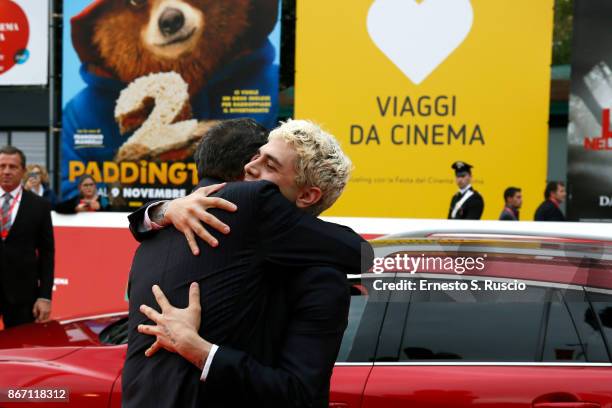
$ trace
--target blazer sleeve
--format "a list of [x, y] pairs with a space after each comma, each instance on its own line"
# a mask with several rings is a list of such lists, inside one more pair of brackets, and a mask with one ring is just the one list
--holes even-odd
[[155, 230], [144, 231], [143, 226], [144, 221], [145, 217], [145, 213], [148, 207], [161, 201], [156, 201], [147, 203], [132, 213], [128, 215], [129, 224], [129, 228], [134, 238], [139, 242], [141, 242], [155, 235], [158, 232]]
[[75, 197], [70, 199], [57, 203], [55, 207], [55, 211], [58, 213], [63, 214], [74, 214], [76, 213], [75, 208], [78, 204], [79, 198]]
[[44, 198], [45, 198], [49, 201], [51, 205], [51, 209], [54, 210], [57, 202], [57, 197], [53, 190], [47, 185], [44, 186], [45, 190], [45, 194]]
[[480, 195], [474, 195], [473, 202], [466, 208], [465, 213], [465, 219], [480, 220], [484, 209], [484, 201]]
[[53, 229], [52, 224], [50, 203], [45, 200], [42, 203], [42, 218], [39, 227], [36, 248], [38, 252], [38, 278], [39, 282], [38, 297], [51, 300], [54, 275], [54, 259], [55, 253]]
[[346, 273], [357, 274], [364, 272], [371, 267], [373, 260], [373, 252], [371, 246], [360, 236], [348, 227], [322, 221], [298, 208], [281, 194], [276, 185], [269, 183], [259, 191], [258, 221], [256, 225], [259, 235], [260, 249], [268, 261], [287, 268], [317, 266], [332, 266]]
[[451, 199], [448, 212], [447, 219], [452, 219], [452, 212], [454, 208], [454, 195]]
[[244, 352], [221, 345], [214, 356], [205, 384], [217, 392], [242, 395], [255, 406], [278, 407], [294, 407], [327, 406], [327, 401], [320, 401], [328, 398], [329, 381], [347, 323], [350, 299], [349, 287], [343, 274], [331, 268], [312, 268], [301, 273], [294, 284], [304, 288], [303, 293], [297, 293], [298, 298], [291, 312], [291, 319], [277, 365], [273, 367], [261, 364]]

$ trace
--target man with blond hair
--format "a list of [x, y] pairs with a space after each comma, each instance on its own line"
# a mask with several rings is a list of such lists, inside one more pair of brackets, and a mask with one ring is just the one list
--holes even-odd
[[[321, 221], [314, 217], [332, 205], [342, 192], [350, 176], [351, 164], [333, 137], [310, 121], [287, 121], [271, 132], [266, 143], [246, 157], [243, 173], [236, 177], [224, 176], [235, 172], [223, 168], [233, 147], [247, 144], [252, 129], [241, 122], [219, 125], [204, 136], [195, 156], [204, 187], [184, 198], [152, 205], [130, 216], [131, 228], [137, 239], [145, 239], [135, 257], [130, 277], [130, 339], [124, 375], [124, 406], [142, 406], [150, 402], [160, 406], [304, 406], [327, 407], [330, 376], [347, 322], [349, 295], [345, 274], [361, 272], [360, 251], [364, 241], [348, 228]], [[181, 231], [185, 236], [195, 257], [188, 254], [186, 245], [181, 242]], [[221, 186], [214, 183], [238, 179], [254, 182], [236, 182]], [[238, 209], [234, 212], [219, 211], [228, 208], [231, 200]], [[161, 308], [161, 312], [140, 304], [154, 305], [155, 300]], [[200, 221], [214, 227], [213, 232], [207, 232]], [[188, 308], [179, 309], [171, 305], [185, 305], [189, 293]], [[201, 238], [214, 248], [196, 244]], [[137, 316], [138, 306], [147, 318]]]
[[[285, 196], [293, 201], [291, 192], [294, 187], [298, 189], [313, 189], [320, 191], [320, 198], [306, 206], [302, 206], [297, 197], [295, 201], [297, 206], [314, 215], [318, 215], [330, 207], [338, 198], [345, 187], [351, 172], [352, 166], [350, 159], [344, 154], [335, 138], [315, 124], [305, 120], [290, 120], [270, 132], [267, 145], [262, 148], [264, 152], [275, 147], [278, 154], [288, 162], [293, 160], [295, 173], [294, 179], [287, 178], [285, 183], [277, 183]], [[271, 180], [262, 176], [255, 170], [257, 163], [257, 157], [244, 168], [247, 174], [246, 180], [253, 180], [262, 178]]]

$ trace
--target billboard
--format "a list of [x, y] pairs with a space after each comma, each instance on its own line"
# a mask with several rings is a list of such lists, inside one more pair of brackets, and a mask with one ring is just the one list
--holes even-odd
[[521, 187], [525, 198], [522, 212], [529, 220], [540, 201], [546, 177], [546, 169], [553, 1], [505, 0], [350, 0], [338, 1], [311, 0], [297, 3], [296, 88], [296, 117], [311, 119], [321, 124], [337, 137], [356, 166], [346, 192], [327, 214], [340, 216], [446, 218], [452, 196], [457, 190], [451, 164], [458, 160], [473, 165], [473, 187], [483, 195], [485, 203], [483, 218], [496, 219], [503, 208], [503, 190], [509, 186]]
[[612, 52], [607, 45], [612, 39], [612, 34], [609, 29], [609, 22], [612, 15], [612, 4], [602, 0], [594, 0], [586, 2], [575, 2], [571, 84], [568, 132], [568, 195], [567, 214], [569, 220], [612, 221], [612, 131], [610, 125], [610, 111], [612, 107]]
[[9, 85], [46, 85], [48, 81], [48, 54], [49, 32], [49, 5], [48, 0], [0, 0], [0, 86]]
[[151, 200], [175, 198], [187, 194], [198, 181], [192, 153], [201, 135], [218, 120], [249, 116], [268, 127], [275, 126], [277, 120], [280, 37], [278, 0], [227, 1], [175, 0], [117, 2], [110, 0], [70, 0], [64, 2], [64, 36], [62, 85], [63, 113], [62, 118], [61, 189], [63, 200], [77, 196], [77, 179], [84, 174], [91, 174], [115, 210], [127, 210]]

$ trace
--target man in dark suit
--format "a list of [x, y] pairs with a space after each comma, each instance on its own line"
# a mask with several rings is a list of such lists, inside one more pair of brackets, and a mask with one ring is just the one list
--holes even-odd
[[461, 161], [457, 161], [452, 164], [451, 168], [455, 171], [456, 181], [459, 191], [452, 197], [448, 214], [448, 219], [465, 219], [480, 220], [484, 208], [484, 201], [481, 195], [471, 187], [471, 165]]
[[26, 159], [22, 151], [12, 146], [0, 147], [0, 212], [1, 216], [0, 243], [0, 313], [7, 328], [34, 321], [43, 322], [48, 320], [51, 312], [51, 299], [54, 271], [54, 243], [49, 201], [21, 188], [21, 181], [25, 173]]
[[[220, 248], [204, 248], [200, 257], [191, 257], [179, 231], [172, 228], [164, 229], [143, 243], [136, 254], [130, 277], [130, 334], [128, 354], [123, 376], [124, 406], [200, 406], [238, 406], [263, 404], [275, 406], [327, 405], [329, 379], [345, 326], [348, 309], [348, 290], [344, 274], [360, 272], [360, 247], [363, 240], [347, 228], [324, 222], [296, 208], [316, 208], [321, 211], [334, 202], [346, 181], [350, 164], [333, 139], [322, 133], [318, 136], [329, 151], [312, 151], [312, 142], [300, 147], [302, 154], [314, 154], [313, 159], [327, 160], [327, 172], [336, 172], [333, 185], [297, 185], [295, 172], [296, 150], [284, 138], [320, 132], [317, 126], [297, 121], [286, 126], [279, 136], [261, 149], [247, 172], [249, 178], [256, 178], [264, 173], [275, 173], [279, 186], [266, 182], [232, 183], [223, 188], [218, 195], [238, 205], [238, 211], [233, 213], [211, 210], [210, 216], [217, 216], [220, 230], [227, 224], [232, 230], [228, 235], [212, 232]], [[169, 298], [169, 304], [159, 291], [155, 295], [161, 307], [184, 304], [191, 281], [199, 282], [204, 294], [196, 314], [202, 311], [205, 321], [198, 334], [199, 321], [190, 323], [192, 339], [204, 349], [194, 353], [184, 353], [188, 360], [164, 351], [147, 363], [144, 353], [151, 355], [159, 348], [171, 346], [160, 341], [152, 345], [152, 340], [134, 331], [147, 320], [137, 314], [140, 304], [155, 304], [150, 290], [152, 283], [161, 283]], [[247, 128], [224, 139], [223, 127], [227, 124], [213, 129], [206, 135], [198, 149], [200, 176], [206, 176], [200, 185], [209, 186], [222, 180], [232, 179], [231, 171], [226, 171], [228, 157], [213, 147], [219, 142], [227, 146], [244, 146]], [[295, 285], [300, 279], [311, 284], [297, 286], [310, 293], [302, 307], [324, 314], [303, 319], [296, 327], [288, 323], [283, 326], [283, 318], [270, 319], [266, 311], [279, 311], [282, 307], [268, 289], [287, 280]], [[132, 228], [138, 238], [147, 237], [136, 227], [145, 217], [145, 209], [130, 216]], [[162, 222], [173, 211], [169, 203], [160, 219], [154, 214], [152, 220]], [[291, 344], [289, 353], [278, 352], [286, 340]], [[293, 335], [286, 338], [278, 337], [283, 328]], [[149, 317], [158, 317], [152, 309], [144, 309]], [[244, 163], [253, 154], [244, 154]], [[163, 377], [163, 382], [151, 381]]]
[[544, 193], [545, 200], [536, 210], [534, 217], [534, 221], [565, 221], [565, 217], [559, 206], [565, 201], [566, 195], [566, 190], [563, 182], [556, 181], [552, 181], [547, 183]]

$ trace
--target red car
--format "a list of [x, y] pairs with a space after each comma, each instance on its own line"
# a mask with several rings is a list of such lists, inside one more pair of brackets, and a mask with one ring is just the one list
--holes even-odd
[[[373, 241], [382, 272], [354, 277], [349, 323], [345, 334], [332, 379], [330, 407], [413, 407], [612, 408], [612, 242], [547, 238], [456, 236], [447, 236]], [[34, 406], [120, 407], [121, 369], [126, 349], [126, 318], [124, 314], [20, 327], [0, 333], [0, 388], [68, 388], [70, 402], [42, 403]], [[0, 402], [0, 407], [22, 405]], [[385, 265], [384, 258], [398, 261]]]

